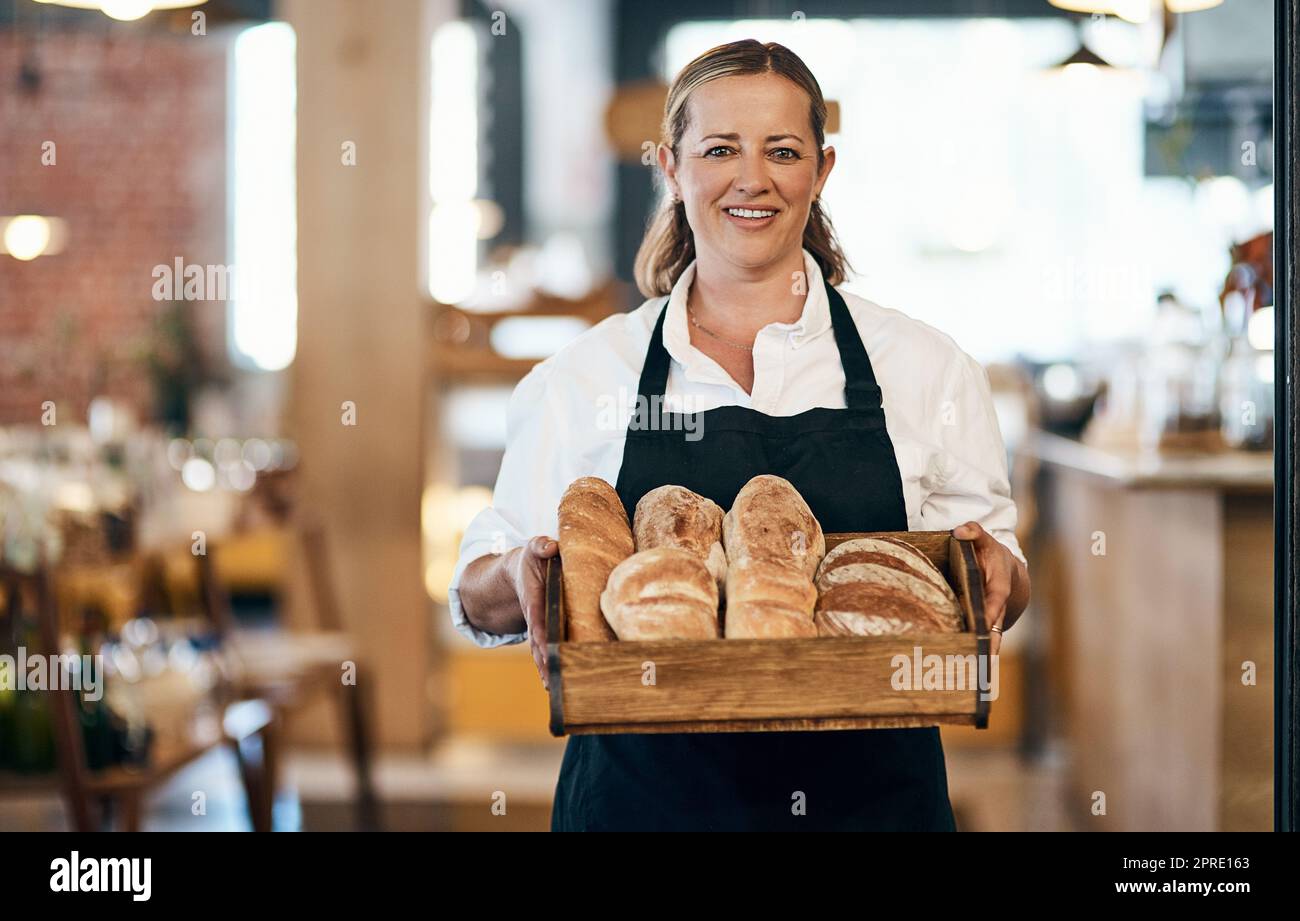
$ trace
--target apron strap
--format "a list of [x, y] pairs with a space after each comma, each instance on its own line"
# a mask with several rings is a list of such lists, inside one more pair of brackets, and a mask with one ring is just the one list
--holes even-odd
[[882, 394], [875, 377], [873, 367], [851, 314], [842, 296], [834, 287], [826, 284], [833, 329], [845, 375], [845, 398], [847, 409], [877, 409], [882, 407]]
[[[845, 374], [845, 399], [847, 408], [858, 409], [881, 408], [882, 398], [869, 357], [844, 299], [834, 287], [825, 284], [834, 334]], [[663, 329], [669, 302], [667, 296], [659, 314], [639, 380], [638, 395], [644, 399], [638, 401], [638, 406], [654, 414], [665, 393], [671, 358], [663, 344]]]
[[638, 395], [645, 398], [646, 403], [651, 396], [663, 396], [666, 392], [666, 386], [671, 358], [663, 344], [663, 328], [670, 298], [665, 296], [647, 352], [639, 382]]

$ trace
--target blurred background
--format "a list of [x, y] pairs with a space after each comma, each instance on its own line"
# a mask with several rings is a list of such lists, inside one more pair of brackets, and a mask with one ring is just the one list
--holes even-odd
[[783, 42], [806, 59], [830, 101], [838, 164], [822, 196], [858, 275], [847, 288], [944, 330], [990, 370], [1034, 587], [1032, 606], [1003, 644], [1000, 694], [988, 730], [943, 729], [958, 828], [1071, 830], [1268, 829], [1272, 823], [1273, 4], [1267, 0], [998, 0], [865, 2], [747, 0], [382, 0], [0, 0], [0, 667], [17, 673], [20, 649], [103, 655], [105, 695], [18, 691], [0, 681], [0, 830], [102, 827], [157, 829], [546, 829], [563, 743], [547, 733], [547, 703], [525, 645], [481, 651], [451, 629], [445, 599], [464, 526], [490, 499], [504, 445], [506, 399], [526, 370], [602, 317], [640, 305], [630, 267], [658, 191], [650, 165], [668, 80], [698, 52], [742, 36]]

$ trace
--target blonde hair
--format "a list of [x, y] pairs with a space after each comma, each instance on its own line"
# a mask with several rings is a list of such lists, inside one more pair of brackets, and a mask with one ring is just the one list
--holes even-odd
[[[816, 145], [819, 171], [824, 164], [823, 144], [828, 109], [816, 78], [798, 56], [779, 43], [746, 39], [711, 48], [686, 65], [678, 75], [669, 90], [661, 130], [663, 140], [679, 158], [679, 146], [689, 121], [687, 104], [694, 89], [721, 77], [774, 73], [788, 79], [807, 94], [810, 100], [810, 120]], [[635, 281], [644, 297], [668, 295], [683, 271], [696, 258], [693, 234], [687, 220], [684, 202], [666, 199], [652, 216], [635, 260]], [[828, 285], [837, 285], [843, 282], [851, 268], [837, 240], [829, 217], [818, 199], [813, 201], [801, 244], [814, 257]]]

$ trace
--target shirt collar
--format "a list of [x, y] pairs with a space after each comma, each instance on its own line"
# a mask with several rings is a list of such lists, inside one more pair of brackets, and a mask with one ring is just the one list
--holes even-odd
[[[688, 379], [704, 381], [713, 379], [717, 374], [699, 373], [706, 368], [713, 368], [726, 380], [725, 375], [712, 359], [694, 347], [690, 341], [686, 308], [687, 297], [695, 276], [696, 262], [692, 261], [683, 271], [669, 295], [663, 333], [664, 345], [670, 356], [684, 366]], [[825, 332], [831, 325], [829, 305], [821, 271], [814, 257], [804, 248], [803, 252], [807, 292], [801, 317], [793, 323], [773, 323], [768, 326], [791, 331], [794, 335], [793, 345], [797, 348]]]

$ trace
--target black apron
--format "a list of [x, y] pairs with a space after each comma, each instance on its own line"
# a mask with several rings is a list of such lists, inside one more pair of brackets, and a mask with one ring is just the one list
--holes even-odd
[[[553, 805], [551, 830], [955, 830], [938, 728], [712, 733], [579, 735], [568, 738]], [[775, 417], [741, 406], [724, 406], [696, 414], [697, 429], [678, 415], [660, 411], [671, 359], [662, 341], [667, 302], [660, 313], [640, 378], [638, 412], [630, 424], [616, 488], [630, 519], [642, 495], [666, 483], [684, 486], [728, 509], [745, 483], [758, 474], [774, 474], [789, 480], [805, 499], [825, 532], [908, 530], [901, 478], [872, 366], [847, 306], [835, 288], [826, 285], [835, 337], [846, 379], [846, 409], [814, 408], [790, 417]]]

